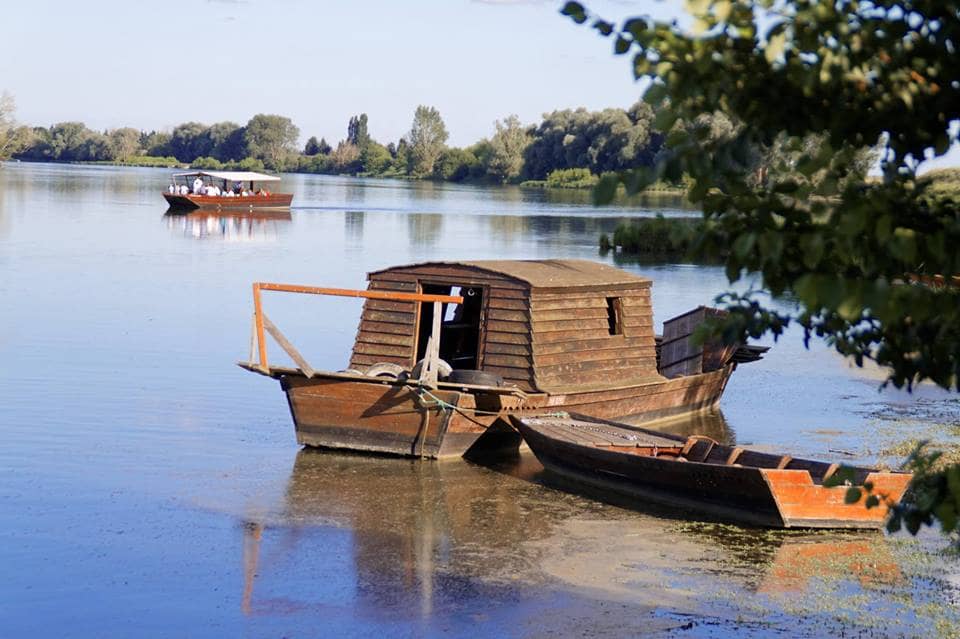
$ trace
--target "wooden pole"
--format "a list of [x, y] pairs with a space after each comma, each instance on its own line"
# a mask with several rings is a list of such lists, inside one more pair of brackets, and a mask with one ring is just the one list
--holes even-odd
[[437, 302], [463, 304], [463, 296], [438, 295], [414, 293], [405, 293], [386, 291], [356, 290], [352, 289], [326, 288], [263, 282], [259, 282], [254, 285], [261, 290], [337, 296], [398, 301], [429, 302]]
[[[421, 375], [421, 379], [432, 379], [432, 387], [436, 388], [437, 378], [437, 363], [439, 359], [439, 335], [443, 303], [463, 304], [463, 296], [438, 295], [411, 293], [314, 287], [276, 283], [256, 282], [253, 285], [254, 311], [254, 337], [256, 341], [259, 359], [258, 368], [265, 372], [269, 372], [264, 324], [264, 315], [262, 307], [261, 291], [273, 291], [372, 299], [414, 302], [434, 302], [433, 348], [428, 349], [426, 370]], [[432, 370], [432, 377], [424, 375]]]
[[264, 332], [262, 307], [260, 291], [262, 286], [258, 283], [253, 283], [254, 312], [256, 328], [256, 332], [259, 354], [259, 365], [262, 370], [268, 370], [267, 355], [266, 345]]

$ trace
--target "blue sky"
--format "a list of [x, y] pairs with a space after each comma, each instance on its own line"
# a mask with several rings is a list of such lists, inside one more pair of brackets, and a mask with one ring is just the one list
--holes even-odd
[[[79, 120], [98, 130], [123, 126], [165, 130], [190, 119], [206, 123], [229, 120], [243, 124], [256, 112], [288, 115], [300, 128], [302, 141], [313, 134], [334, 143], [345, 136], [349, 117], [366, 111], [372, 136], [385, 143], [406, 133], [418, 103], [438, 107], [450, 132], [450, 145], [468, 145], [493, 132], [493, 121], [515, 112], [525, 123], [536, 123], [544, 112], [564, 107], [628, 107], [642, 92], [632, 78], [628, 57], [611, 55], [612, 42], [558, 14], [561, 0], [364, 0], [338, 1], [272, 0], [33, 0], [5, 5], [4, 55], [0, 57], [0, 87], [15, 94], [20, 122], [45, 126], [65, 120]], [[586, 0], [592, 11], [614, 20], [643, 13], [663, 18], [682, 14], [680, 0]], [[936, 165], [960, 165], [960, 151], [956, 148]]]
[[[5, 6], [5, 39], [0, 68], [0, 85], [16, 95], [19, 121], [44, 126], [63, 120], [80, 120], [97, 129], [125, 126], [164, 129], [188, 120], [245, 122], [258, 112], [286, 114], [300, 127], [302, 136], [321, 135], [333, 142], [344, 137], [349, 116], [366, 111], [372, 136], [386, 143], [408, 131], [417, 104], [437, 106], [446, 122], [454, 145], [467, 145], [492, 132], [494, 120], [516, 112], [527, 123], [538, 121], [543, 112], [563, 107], [628, 107], [641, 93], [632, 79], [628, 58], [612, 56], [611, 43], [557, 13], [563, 2], [470, 0], [312, 2], [296, 0], [89, 0], [85, 2], [34, 0]], [[672, 7], [662, 2], [613, 1], [591, 1], [591, 9], [616, 18], [651, 11], [661, 16]]]

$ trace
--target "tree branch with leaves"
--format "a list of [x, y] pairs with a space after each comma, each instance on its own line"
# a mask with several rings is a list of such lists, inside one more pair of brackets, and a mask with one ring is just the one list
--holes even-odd
[[[620, 184], [632, 193], [659, 179], [692, 178], [689, 200], [702, 207], [705, 224], [693, 247], [698, 257], [723, 257], [729, 282], [759, 274], [766, 292], [776, 296], [791, 292], [799, 302], [795, 313], [772, 309], [757, 294], [726, 294], [730, 320], [716, 329], [730, 342], [782, 331], [792, 323], [801, 325], [806, 340], [818, 336], [859, 365], [870, 359], [889, 371], [887, 382], [903, 388], [928, 380], [946, 389], [960, 390], [960, 288], [952, 276], [960, 273], [960, 203], [929, 191], [929, 183], [915, 173], [922, 158], [943, 155], [958, 138], [960, 104], [960, 3], [947, 0], [834, 0], [692, 0], [685, 3], [693, 24], [688, 28], [639, 16], [617, 24], [593, 15], [579, 2], [567, 2], [561, 13], [613, 40], [614, 54], [632, 56], [634, 78], [649, 82], [643, 98], [658, 110], [653, 126], [667, 133], [666, 147], [654, 167], [623, 171], [603, 178], [594, 193], [599, 202], [609, 202]], [[739, 124], [726, 135], [712, 136], [689, 124], [704, 114], [722, 114]], [[882, 180], [854, 179], [863, 167], [864, 150], [879, 146]], [[776, 148], [761, 174], [748, 170], [753, 150]], [[947, 530], [955, 521], [940, 520]]]

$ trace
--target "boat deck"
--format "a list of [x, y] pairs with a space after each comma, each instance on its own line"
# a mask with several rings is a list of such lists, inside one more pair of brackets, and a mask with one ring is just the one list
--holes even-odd
[[660, 436], [649, 433], [602, 423], [584, 420], [566, 416], [525, 417], [526, 422], [555, 438], [579, 445], [599, 447], [635, 448], [640, 447], [647, 448], [656, 447], [669, 449], [678, 447], [682, 441], [668, 436]]

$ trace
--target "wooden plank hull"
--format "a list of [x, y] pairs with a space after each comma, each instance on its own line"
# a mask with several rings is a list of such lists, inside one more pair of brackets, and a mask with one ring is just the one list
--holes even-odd
[[163, 195], [171, 209], [188, 211], [199, 209], [247, 211], [266, 209], [284, 209], [290, 207], [293, 195], [288, 193], [273, 193], [269, 195], [253, 195], [245, 197], [232, 197], [197, 195], [181, 195], [165, 193]]
[[485, 447], [516, 446], [521, 442], [509, 423], [509, 415], [535, 415], [570, 409], [599, 417], [652, 421], [711, 409], [716, 406], [732, 370], [732, 366], [710, 373], [622, 388], [591, 389], [563, 394], [532, 396], [525, 403], [507, 402], [497, 396], [447, 390], [430, 391], [456, 409], [444, 410], [428, 397], [426, 402], [411, 385], [373, 378], [369, 381], [319, 375], [308, 378], [303, 375], [289, 374], [281, 376], [281, 384], [286, 393], [299, 444], [310, 446], [392, 454], [415, 457], [444, 458], [463, 456], [483, 436]]
[[[591, 445], [575, 433], [565, 434], [561, 427], [543, 427], [516, 417], [512, 421], [534, 453], [548, 471], [581, 484], [629, 498], [639, 505], [651, 503], [745, 524], [784, 528], [881, 528], [890, 514], [886, 504], [868, 510], [863, 501], [852, 505], [844, 504], [845, 486], [829, 488], [814, 480], [814, 475], [821, 479], [829, 464], [752, 452], [739, 455], [765, 467], [723, 463], [736, 449], [726, 446], [715, 446], [703, 463], [631, 452], [629, 447]], [[864, 482], [872, 482], [876, 493], [896, 502], [903, 496], [910, 479], [910, 474], [874, 472], [867, 469], [857, 469]], [[623, 433], [650, 433], [654, 432], [596, 420], [603, 426], [613, 426]], [[657, 432], [655, 437], [684, 444], [687, 438]], [[786, 468], [777, 469], [778, 461], [786, 463]]]

